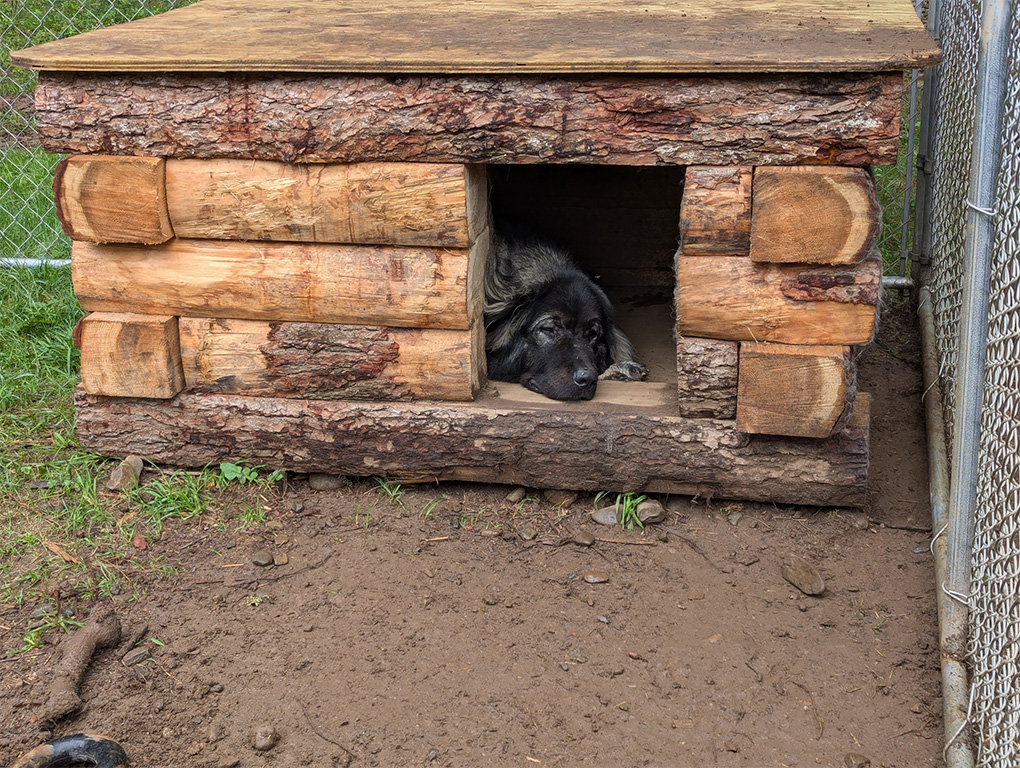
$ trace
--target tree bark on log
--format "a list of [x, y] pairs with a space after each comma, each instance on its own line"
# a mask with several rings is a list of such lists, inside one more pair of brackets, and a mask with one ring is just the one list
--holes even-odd
[[402, 481], [466, 480], [588, 490], [652, 491], [816, 505], [857, 506], [864, 502], [868, 467], [868, 408], [859, 404], [849, 425], [836, 436], [822, 440], [742, 434], [731, 421], [697, 420], [635, 412], [576, 412], [556, 402], [538, 407], [500, 408], [497, 400], [452, 406], [435, 403], [365, 403], [183, 394], [170, 401], [111, 398], [88, 395], [80, 388], [76, 392], [78, 434], [84, 448], [108, 455], [140, 454], [154, 461], [189, 467], [242, 458], [279, 468], [362, 476], [383, 474]]
[[484, 345], [479, 322], [473, 330], [428, 330], [311, 323], [301, 323], [181, 317], [179, 321], [183, 367], [189, 391], [257, 396], [317, 399], [399, 400], [404, 399], [471, 400], [479, 388], [484, 372]]
[[892, 164], [896, 161], [902, 79], [899, 72], [825, 75], [738, 75], [722, 77], [531, 76], [185, 75], [41, 74], [36, 94], [38, 130], [43, 146], [52, 153], [127, 154], [167, 157], [217, 157], [316, 162], [400, 161], [454, 163], [596, 163], [630, 165]]
[[753, 169], [749, 167], [691, 167], [686, 169], [680, 216], [680, 250], [686, 256], [711, 256], [726, 255], [747, 256], [750, 247]]
[[736, 418], [738, 379], [738, 342], [686, 337], [678, 337], [677, 342], [677, 355], [678, 403], [680, 416], [688, 418], [706, 418], [730, 420]]

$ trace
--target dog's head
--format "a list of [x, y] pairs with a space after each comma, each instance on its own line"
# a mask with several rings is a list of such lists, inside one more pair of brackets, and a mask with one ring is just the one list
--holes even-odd
[[487, 337], [496, 343], [489, 345], [489, 376], [494, 379], [519, 382], [529, 389], [556, 400], [589, 400], [594, 396], [600, 374], [613, 362], [613, 346], [612, 308], [604, 293], [589, 280], [572, 276], [546, 283], [533, 294], [523, 297], [495, 317], [487, 318]]

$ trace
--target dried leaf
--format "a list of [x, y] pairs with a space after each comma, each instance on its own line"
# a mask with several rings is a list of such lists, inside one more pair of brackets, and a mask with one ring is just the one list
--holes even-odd
[[60, 557], [66, 562], [75, 563], [75, 564], [79, 563], [79, 560], [70, 554], [56, 543], [48, 541], [42, 541], [43, 545], [49, 550]]

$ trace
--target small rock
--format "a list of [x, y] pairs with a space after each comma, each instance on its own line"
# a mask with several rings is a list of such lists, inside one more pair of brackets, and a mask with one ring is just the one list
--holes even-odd
[[134, 489], [138, 486], [143, 467], [143, 460], [137, 456], [129, 456], [122, 461], [111, 473], [107, 486], [108, 490], [115, 491], [125, 491]]
[[816, 568], [805, 559], [795, 555], [790, 555], [785, 559], [781, 569], [781, 574], [785, 580], [807, 595], [821, 595], [825, 589], [824, 581]]
[[273, 554], [273, 565], [280, 566], [288, 564], [289, 560], [289, 556], [285, 552], [281, 552]]
[[844, 513], [845, 518], [852, 528], [859, 530], [868, 530], [870, 523], [867, 513], [854, 511]]
[[607, 573], [600, 571], [589, 571], [584, 574], [583, 578], [585, 582], [592, 584], [604, 583], [609, 581], [609, 576]]
[[214, 683], [209, 686], [209, 691], [213, 693], [221, 693], [224, 689], [222, 684]]
[[267, 751], [273, 748], [279, 742], [279, 735], [275, 728], [270, 724], [264, 724], [257, 727], [253, 734], [252, 745], [255, 750], [260, 751]]
[[272, 553], [267, 550], [258, 550], [252, 557], [252, 562], [256, 565], [262, 567], [266, 567], [274, 563], [274, 557]]
[[858, 753], [849, 753], [845, 755], [844, 762], [846, 768], [867, 768], [871, 765], [871, 761], [868, 757]]
[[736, 527], [739, 523], [743, 516], [743, 513], [738, 511], [731, 511], [727, 516], [727, 520], [732, 526]]
[[516, 487], [506, 495], [505, 500], [506, 501], [511, 504], [516, 504], [524, 500], [527, 495], [527, 490], [523, 487]]
[[557, 490], [544, 490], [543, 495], [547, 502], [552, 505], [564, 509], [568, 508], [578, 499], [578, 495], [575, 491]]
[[499, 590], [495, 587], [490, 587], [483, 596], [482, 600], [484, 604], [491, 606], [497, 605], [501, 600], [501, 596]]
[[129, 650], [122, 658], [122, 663], [126, 666], [133, 666], [143, 662], [150, 658], [150, 653], [148, 649], [143, 647], [140, 647]]
[[222, 730], [216, 722], [210, 724], [207, 732], [206, 741], [211, 744], [220, 740], [223, 734]]
[[733, 753], [740, 753], [740, 748], [736, 743], [732, 741], [725, 741], [723, 745], [725, 751]]
[[[269, 519], [265, 524], [265, 528], [270, 531], [282, 531], [285, 527], [283, 522], [279, 520], [273, 519]], [[284, 536], [285, 540], [287, 538]]]
[[525, 526], [516, 532], [520, 538], [525, 541], [533, 541], [537, 536], [537, 530], [531, 526]]
[[654, 499], [645, 499], [638, 504], [636, 510], [638, 518], [644, 525], [661, 523], [666, 517], [666, 510], [660, 502]]
[[595, 538], [593, 534], [587, 531], [578, 531], [571, 539], [572, 542], [580, 546], [589, 547], [595, 543]]
[[322, 473], [310, 473], [308, 477], [309, 487], [314, 490], [321, 491], [326, 491], [337, 490], [346, 486], [349, 482], [345, 476], [341, 475]]
[[609, 506], [596, 510], [591, 513], [591, 519], [595, 522], [601, 525], [612, 526], [617, 524], [617, 510], [615, 506]]

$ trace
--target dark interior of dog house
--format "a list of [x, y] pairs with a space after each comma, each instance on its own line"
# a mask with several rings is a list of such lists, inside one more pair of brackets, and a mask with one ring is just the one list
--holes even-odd
[[617, 323], [634, 343], [638, 359], [648, 367], [648, 381], [676, 385], [676, 355], [673, 289], [675, 284], [674, 260], [680, 238], [679, 215], [685, 169], [681, 167], [647, 167], [580, 165], [494, 165], [489, 167], [490, 199], [496, 229], [543, 238], [571, 252], [613, 300]]

